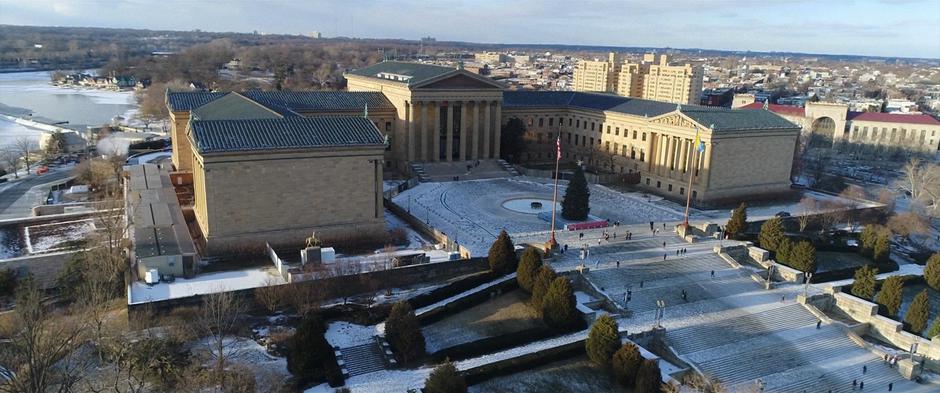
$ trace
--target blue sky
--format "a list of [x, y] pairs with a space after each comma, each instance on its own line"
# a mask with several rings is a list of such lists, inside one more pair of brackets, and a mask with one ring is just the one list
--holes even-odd
[[429, 35], [441, 40], [499, 43], [531, 43], [722, 49], [940, 58], [940, 0], [647, 0], [643, 1], [559, 0], [472, 1], [422, 0], [369, 1], [363, 0], [325, 1], [282, 0], [260, 1], [226, 0], [0, 0], [0, 24], [117, 27], [160, 29], [284, 33], [319, 31], [326, 36], [344, 36], [415, 39]]

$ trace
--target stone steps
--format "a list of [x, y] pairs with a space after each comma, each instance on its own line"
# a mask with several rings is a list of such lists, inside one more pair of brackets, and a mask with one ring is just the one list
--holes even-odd
[[343, 348], [339, 350], [344, 364], [343, 365], [344, 373], [351, 377], [371, 373], [385, 369], [385, 358], [377, 343], [373, 343], [375, 342], [347, 348]]
[[678, 329], [667, 333], [667, 339], [679, 354], [691, 353], [737, 341], [746, 340], [784, 329], [790, 329], [817, 323], [817, 318], [797, 304], [790, 304], [782, 307], [778, 307], [755, 314], [751, 314], [746, 311], [738, 310], [729, 312], [727, 318], [718, 322]]
[[498, 159], [498, 164], [512, 176], [520, 176], [520, 174], [516, 169], [516, 168], [504, 160], [502, 159]]

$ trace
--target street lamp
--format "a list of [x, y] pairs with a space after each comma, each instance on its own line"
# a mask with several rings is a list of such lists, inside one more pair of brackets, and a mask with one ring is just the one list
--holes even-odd
[[806, 275], [803, 295], [805, 299], [808, 295], [808, 287], [810, 283], [813, 273], [811, 272], [807, 272]]
[[655, 327], [658, 328], [662, 328], [662, 326], [661, 322], [663, 318], [664, 315], [665, 301], [661, 299], [656, 301], [657, 308], [656, 315], [656, 323]]

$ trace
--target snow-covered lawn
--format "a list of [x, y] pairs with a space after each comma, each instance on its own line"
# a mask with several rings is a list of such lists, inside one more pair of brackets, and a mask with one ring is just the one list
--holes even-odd
[[425, 336], [427, 351], [433, 353], [451, 347], [505, 334], [519, 332], [524, 330], [543, 326], [538, 312], [528, 304], [528, 296], [520, 290], [514, 290], [501, 295], [426, 326], [422, 330]]
[[272, 267], [202, 274], [190, 279], [178, 278], [172, 283], [164, 282], [151, 286], [139, 281], [132, 283], [129, 287], [129, 293], [128, 304], [135, 304], [163, 300], [228, 291], [256, 288], [271, 284], [281, 284], [285, 283], [282, 277]]
[[[504, 229], [511, 234], [545, 231], [550, 229], [550, 223], [537, 215], [510, 210], [502, 205], [508, 200], [523, 198], [552, 199], [552, 185], [549, 179], [522, 177], [435, 183], [423, 183], [394, 197], [393, 201], [400, 206], [410, 210], [412, 214], [471, 250], [472, 255], [484, 255], [499, 232]], [[615, 191], [603, 186], [591, 185], [591, 215], [627, 224], [654, 221], [675, 221], [682, 218], [682, 212], [650, 202], [638, 194], [627, 194]], [[566, 181], [559, 184], [559, 199], [565, 194]]]
[[84, 220], [29, 226], [25, 228], [25, 234], [27, 247], [30, 254], [58, 251], [62, 249], [68, 248], [76, 242], [85, 238], [87, 234], [95, 230], [94, 222], [90, 219]]
[[346, 348], [374, 342], [374, 336], [384, 334], [384, 324], [366, 326], [340, 321], [330, 323], [325, 334], [327, 340], [332, 346], [340, 348]]

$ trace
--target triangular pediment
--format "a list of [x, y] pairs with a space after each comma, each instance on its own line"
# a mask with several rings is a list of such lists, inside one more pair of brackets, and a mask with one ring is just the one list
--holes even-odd
[[704, 126], [682, 113], [677, 111], [668, 113], [649, 119], [650, 123], [674, 126], [683, 128], [698, 129], [707, 129], [708, 127]]
[[460, 90], [467, 89], [471, 90], [490, 89], [495, 89], [502, 90], [504, 87], [500, 84], [488, 78], [468, 72], [464, 70], [457, 70], [459, 71], [426, 81], [412, 87], [412, 89], [454, 90]]

